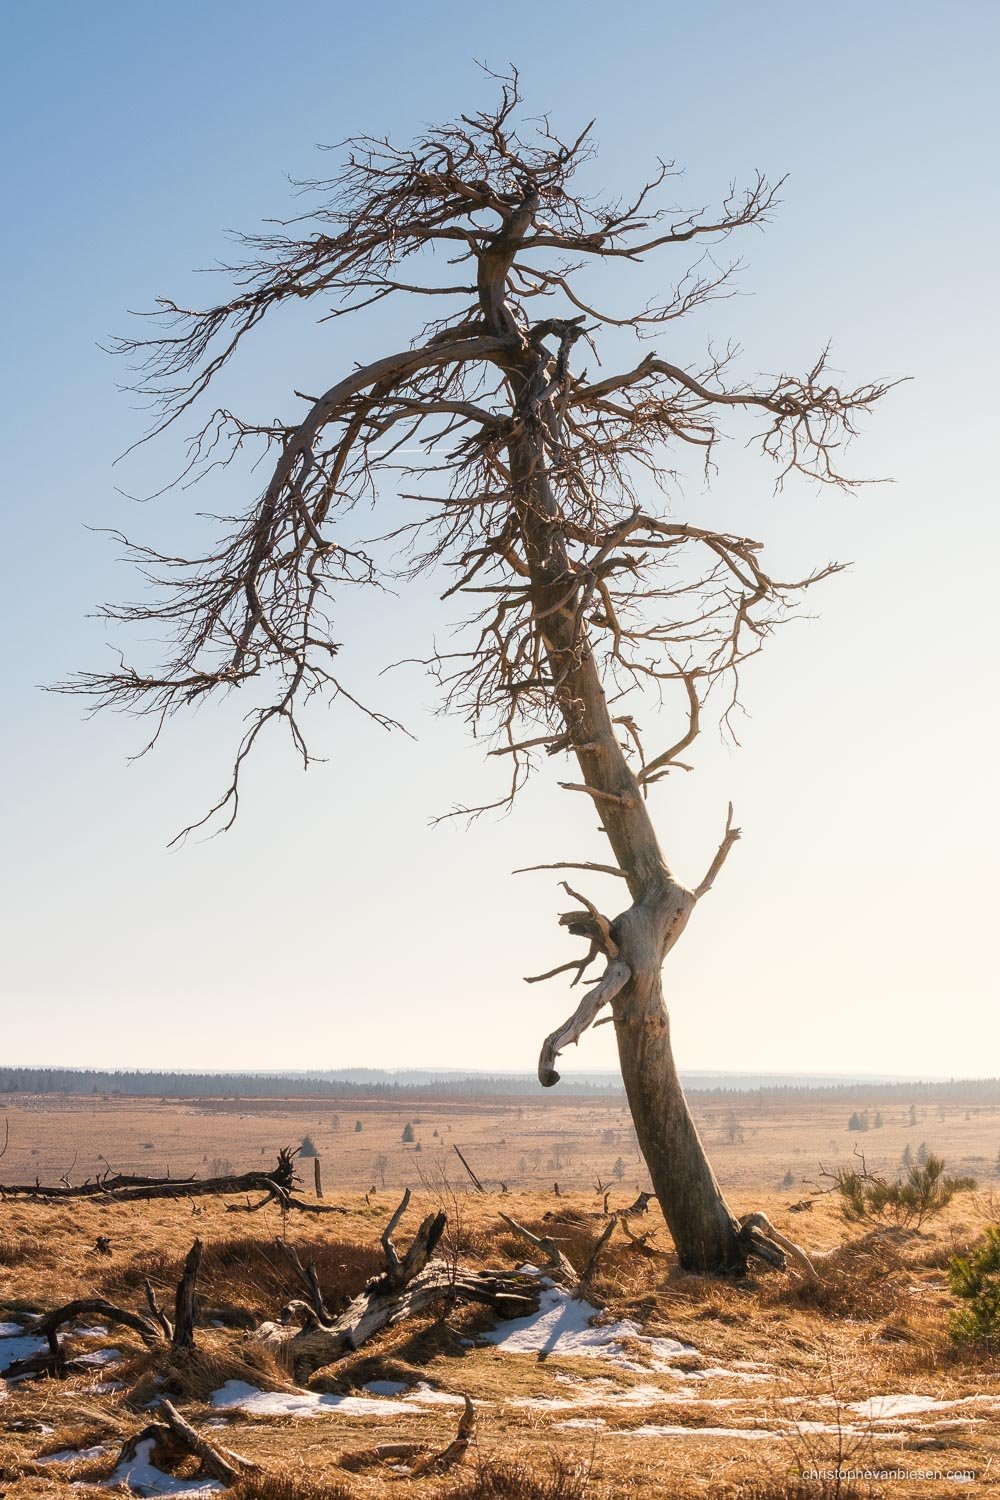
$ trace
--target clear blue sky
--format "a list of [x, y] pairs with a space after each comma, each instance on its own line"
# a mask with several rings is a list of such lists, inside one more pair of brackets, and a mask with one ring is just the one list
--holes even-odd
[[[363, 130], [407, 140], [422, 124], [478, 108], [492, 96], [474, 61], [521, 67], [529, 111], [548, 110], [568, 132], [596, 114], [602, 180], [627, 186], [659, 155], [687, 166], [686, 198], [703, 203], [758, 167], [789, 179], [777, 221], [743, 245], [745, 298], [718, 306], [685, 340], [739, 338], [747, 371], [805, 367], [828, 337], [846, 378], [912, 375], [870, 423], [854, 467], [897, 483], [848, 497], [795, 485], [775, 500], [767, 470], [737, 451], [708, 498], [695, 475], [677, 512], [716, 515], [767, 541], [778, 569], [852, 558], [854, 571], [824, 587], [816, 620], [787, 628], [748, 679], [741, 749], [703, 737], [696, 773], [659, 789], [654, 807], [665, 846], [681, 875], [701, 875], [732, 797], [746, 836], [668, 963], [667, 987], [683, 1066], [982, 1074], [998, 1070], [995, 570], [997, 553], [997, 73], [1000, 10], [995, 3], [685, 4], [510, 3], [487, 14], [467, 4], [288, 7], [257, 3], [39, 4], [2, 7], [6, 231], [0, 244], [5, 332], [4, 823], [3, 1052], [8, 1061], [233, 1067], [370, 1064], [532, 1068], [540, 1040], [571, 1007], [560, 983], [528, 989], [520, 978], [569, 957], [550, 876], [508, 877], [515, 865], [601, 854], [589, 815], [548, 776], [505, 821], [429, 829], [429, 817], [493, 785], [461, 725], [431, 718], [432, 686], [419, 676], [386, 678], [387, 699], [419, 736], [389, 739], [336, 710], [316, 722], [328, 763], [303, 776], [283, 743], [267, 746], [250, 775], [242, 820], [228, 837], [167, 853], [166, 841], [219, 787], [237, 722], [231, 709], [176, 723], [156, 756], [126, 767], [140, 729], [113, 717], [83, 722], [78, 702], [42, 694], [36, 686], [106, 659], [106, 630], [85, 615], [97, 601], [132, 588], [109, 543], [84, 525], [119, 526], [161, 542], [191, 535], [191, 508], [213, 509], [210, 491], [138, 508], [115, 489], [153, 489], [177, 455], [168, 445], [111, 470], [143, 423], [99, 343], [159, 294], [205, 295], [189, 272], [228, 252], [224, 232], [288, 210], [284, 177], [326, 169], [312, 147]], [[292, 392], [411, 336], [377, 318], [354, 331], [297, 320], [264, 335], [233, 381], [234, 396], [252, 416], [290, 409]], [[356, 653], [359, 674], [434, 629], [431, 599], [388, 601]], [[608, 1066], [614, 1045], [606, 1027], [582, 1043], [578, 1066]]]

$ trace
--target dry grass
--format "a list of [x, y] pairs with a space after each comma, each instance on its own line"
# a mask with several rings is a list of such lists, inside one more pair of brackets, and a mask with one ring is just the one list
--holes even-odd
[[444, 1489], [441, 1500], [584, 1500], [591, 1491], [589, 1465], [583, 1468], [571, 1465], [555, 1454], [550, 1454], [539, 1470], [539, 1466], [493, 1460], [478, 1463], [473, 1477], [459, 1480], [456, 1486]]
[[[644, 1344], [631, 1349], [637, 1369], [579, 1358], [513, 1356], [474, 1342], [491, 1318], [479, 1309], [448, 1309], [400, 1324], [311, 1383], [315, 1391], [358, 1392], [373, 1379], [420, 1383], [476, 1402], [479, 1441], [470, 1461], [447, 1477], [400, 1478], [381, 1466], [351, 1464], [381, 1442], [406, 1442], [439, 1452], [455, 1435], [456, 1407], [415, 1404], [396, 1414], [358, 1417], [329, 1408], [313, 1420], [225, 1412], [217, 1439], [259, 1463], [262, 1473], [232, 1491], [233, 1500], [367, 1500], [397, 1493], [408, 1500], [619, 1500], [802, 1500], [834, 1495], [797, 1474], [805, 1456], [836, 1453], [835, 1431], [808, 1431], [809, 1421], [832, 1427], [830, 1395], [849, 1406], [873, 1394], [914, 1392], [947, 1400], [994, 1393], [1000, 1411], [1000, 1363], [986, 1351], [954, 1348], [948, 1337], [947, 1260], [976, 1237], [990, 1213], [987, 1199], [959, 1201], [920, 1234], [860, 1236], [838, 1216], [832, 1197], [817, 1197], [809, 1213], [787, 1213], [801, 1186], [783, 1195], [767, 1185], [774, 1151], [790, 1152], [787, 1133], [803, 1126], [803, 1107], [793, 1101], [787, 1119], [764, 1115], [737, 1172], [757, 1174], [733, 1195], [739, 1211], [758, 1207], [811, 1251], [830, 1251], [819, 1288], [773, 1273], [728, 1283], [683, 1274], [672, 1261], [645, 1259], [618, 1232], [600, 1260], [593, 1293], [615, 1318], [630, 1317], [648, 1333], [676, 1338], [697, 1352], [674, 1359], [674, 1375], [655, 1372]], [[4, 1405], [0, 1487], [17, 1496], [75, 1495], [98, 1500], [124, 1439], [148, 1420], [142, 1405], [167, 1390], [196, 1427], [219, 1415], [206, 1402], [229, 1379], [276, 1391], [290, 1388], [287, 1374], [236, 1324], [272, 1316], [299, 1289], [273, 1242], [286, 1232], [304, 1260], [314, 1259], [328, 1304], [334, 1308], [359, 1290], [380, 1263], [379, 1236], [398, 1195], [387, 1188], [366, 1204], [363, 1193], [340, 1188], [328, 1159], [324, 1172], [327, 1200], [344, 1206], [344, 1215], [284, 1222], [273, 1206], [246, 1218], [226, 1213], [224, 1203], [153, 1202], [132, 1208], [105, 1202], [0, 1204], [0, 1318], [24, 1322], [28, 1313], [96, 1292], [131, 1308], [143, 1306], [142, 1278], [150, 1277], [167, 1312], [184, 1255], [196, 1233], [205, 1244], [199, 1290], [204, 1320], [194, 1357], [167, 1359], [118, 1329], [106, 1338], [126, 1354], [113, 1373], [127, 1387], [118, 1393], [100, 1388], [107, 1372], [15, 1388]], [[536, 1232], [553, 1236], [576, 1267], [585, 1265], [603, 1226], [592, 1185], [478, 1195], [428, 1168], [430, 1125], [441, 1126], [437, 1105], [420, 1108], [425, 1146], [401, 1243], [423, 1214], [442, 1202], [452, 1216], [445, 1247], [470, 1264], [511, 1265], [531, 1254], [498, 1218], [501, 1209]], [[1000, 1439], [986, 1407], [968, 1406], [873, 1431], [871, 1457], [908, 1468], [1000, 1464]], [[535, 1107], [491, 1100], [483, 1129], [510, 1154], [548, 1129], [548, 1146], [578, 1138], [581, 1180], [607, 1165], [591, 1138], [615, 1118], [613, 1108], [572, 1102], [543, 1119]], [[161, 1129], [139, 1132], [157, 1141], [174, 1125], [201, 1131], [202, 1154], [238, 1156], [233, 1141], [208, 1134], [240, 1117], [187, 1106], [157, 1106]], [[105, 1456], [64, 1466], [36, 1464], [39, 1456], [107, 1443]], [[364, 1136], [396, 1131], [397, 1118], [367, 1111]], [[926, 1483], [893, 1482], [892, 1500], [936, 1494]], [[832, 1117], [806, 1123], [803, 1140], [827, 1138], [838, 1126]], [[39, 1121], [77, 1128], [81, 1114], [37, 1111]], [[640, 1226], [670, 1244], [654, 1207]], [[807, 1442], [797, 1456], [788, 1437], [801, 1416]], [[274, 1122], [251, 1115], [239, 1127], [249, 1134]], [[111, 1259], [95, 1253], [97, 1235], [111, 1239]], [[462, 1145], [472, 1128], [471, 1107], [463, 1103]], [[748, 1442], [746, 1429], [786, 1434]], [[636, 1185], [626, 1180], [617, 1201], [631, 1201]], [[659, 1426], [679, 1429], [677, 1436], [642, 1435]], [[842, 1500], [869, 1492], [841, 1486]]]

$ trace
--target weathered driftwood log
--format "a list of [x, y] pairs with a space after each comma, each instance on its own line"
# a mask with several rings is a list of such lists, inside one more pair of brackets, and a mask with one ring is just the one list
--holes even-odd
[[[193, 1456], [199, 1460], [203, 1474], [226, 1485], [235, 1484], [245, 1472], [257, 1472], [258, 1466], [240, 1455], [211, 1443], [182, 1417], [168, 1400], [163, 1399], [157, 1407], [157, 1417], [163, 1419], [151, 1423], [126, 1441], [119, 1456], [118, 1467], [133, 1463], [139, 1456], [165, 1470], [173, 1469], [179, 1461]], [[140, 1451], [145, 1443], [150, 1445], [147, 1453], [141, 1456]]]
[[281, 1237], [276, 1237], [274, 1242], [276, 1247], [283, 1255], [307, 1293], [309, 1301], [308, 1305], [317, 1322], [322, 1325], [329, 1326], [332, 1320], [322, 1294], [314, 1261], [310, 1259], [304, 1267], [295, 1248]]
[[501, 1317], [521, 1316], [537, 1307], [539, 1294], [536, 1278], [516, 1273], [464, 1270], [432, 1257], [448, 1220], [444, 1211], [426, 1216], [406, 1254], [400, 1257], [391, 1237], [410, 1199], [408, 1189], [381, 1238], [386, 1257], [386, 1270], [371, 1281], [337, 1318], [327, 1325], [315, 1324], [297, 1329], [278, 1323], [265, 1324], [257, 1336], [283, 1360], [299, 1382], [362, 1346], [383, 1329], [445, 1300], [478, 1302], [493, 1307]]
[[507, 1214], [500, 1213], [500, 1217], [516, 1235], [523, 1239], [536, 1251], [540, 1251], [545, 1258], [545, 1269], [555, 1278], [568, 1287], [576, 1288], [579, 1282], [579, 1277], [574, 1267], [559, 1247], [555, 1239], [534, 1234]]
[[27, 1330], [32, 1336], [45, 1336], [51, 1343], [62, 1326], [79, 1318], [98, 1316], [110, 1323], [125, 1326], [138, 1333], [148, 1345], [160, 1342], [161, 1332], [155, 1323], [145, 1316], [119, 1307], [100, 1297], [91, 1297], [72, 1301], [41, 1316]]
[[85, 1198], [97, 1196], [125, 1202], [259, 1192], [270, 1193], [273, 1188], [289, 1194], [294, 1184], [294, 1149], [281, 1148], [275, 1169], [270, 1172], [252, 1172], [238, 1175], [203, 1179], [154, 1178], [107, 1174], [77, 1186], [58, 1185], [44, 1186], [38, 1182], [28, 1185], [0, 1185], [0, 1197], [28, 1196], [47, 1199]]
[[405, 1467], [398, 1470], [413, 1476], [432, 1474], [439, 1475], [447, 1472], [464, 1458], [475, 1432], [476, 1415], [471, 1399], [466, 1395], [456, 1437], [446, 1448], [436, 1453], [427, 1453], [425, 1444], [411, 1441], [380, 1444], [359, 1460], [355, 1459], [354, 1466], [366, 1466], [372, 1463], [394, 1462]]
[[248, 1198], [245, 1204], [226, 1204], [226, 1212], [235, 1213], [254, 1213], [276, 1202], [282, 1210], [303, 1212], [309, 1214], [344, 1214], [348, 1210], [342, 1205], [331, 1205], [323, 1203], [314, 1203], [294, 1197], [291, 1193], [281, 1189], [274, 1183], [263, 1198], [252, 1204]]
[[171, 1343], [174, 1350], [190, 1350], [194, 1348], [194, 1328], [196, 1309], [195, 1286], [203, 1249], [202, 1241], [196, 1237], [186, 1258], [184, 1267], [176, 1289], [174, 1326]]
[[[806, 1281], [815, 1282], [820, 1279], [813, 1262], [803, 1249], [776, 1229], [764, 1213], [758, 1212], [743, 1216], [740, 1221], [743, 1232], [759, 1231], [795, 1264]], [[760, 1255], [760, 1250], [755, 1246], [753, 1253]], [[771, 1259], [766, 1253], [763, 1258]]]
[[11, 1363], [6, 1372], [7, 1379], [20, 1379], [48, 1376], [62, 1377], [91, 1368], [68, 1355], [60, 1342], [59, 1331], [67, 1323], [86, 1316], [99, 1316], [110, 1323], [132, 1328], [151, 1346], [161, 1340], [160, 1330], [154, 1322], [143, 1316], [118, 1307], [102, 1298], [95, 1297], [75, 1300], [51, 1311], [34, 1321], [27, 1329], [29, 1335], [46, 1338], [48, 1350]]

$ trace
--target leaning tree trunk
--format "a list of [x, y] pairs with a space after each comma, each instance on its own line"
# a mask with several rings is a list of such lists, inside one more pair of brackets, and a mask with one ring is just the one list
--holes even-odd
[[[641, 1151], [682, 1265], [689, 1270], [732, 1273], [745, 1267], [746, 1255], [737, 1220], [724, 1199], [687, 1106], [672, 1056], [669, 1021], [662, 994], [661, 971], [667, 953], [681, 934], [705, 883], [693, 892], [674, 879], [660, 849], [641, 788], [623, 752], [581, 618], [578, 591], [571, 591], [572, 570], [558, 526], [540, 443], [531, 452], [530, 439], [521, 447], [512, 443], [511, 466], [532, 502], [524, 510], [525, 525], [537, 543], [529, 552], [535, 613], [544, 618], [543, 635], [568, 742], [580, 766], [582, 785], [574, 788], [592, 799], [633, 899], [631, 906], [609, 923], [596, 912], [574, 913], [566, 925], [591, 939], [609, 958], [600, 1003], [611, 1001], [625, 1087]], [[555, 1082], [558, 1076], [551, 1070], [543, 1082]]]
[[[672, 1054], [669, 1020], [662, 993], [661, 972], [667, 954], [682, 933], [698, 896], [674, 879], [660, 850], [641, 789], [623, 754], [588, 644], [558, 640], [565, 628], [561, 617], [553, 620], [549, 648], [553, 672], [567, 675], [560, 702], [587, 794], [592, 798], [634, 902], [608, 925], [607, 943], [608, 973], [617, 968], [610, 995], [624, 1084], [639, 1144], [682, 1265], [691, 1270], [733, 1272], [746, 1266], [738, 1222], [725, 1201], [688, 1108]], [[587, 936], [602, 937], [600, 925]]]
[[691, 1271], [734, 1273], [746, 1267], [746, 1246], [739, 1222], [725, 1201], [684, 1098], [672, 1054], [668, 1015], [662, 998], [661, 971], [667, 952], [679, 937], [696, 902], [716, 872], [717, 863], [696, 892], [675, 880], [659, 846], [642, 790], [622, 750], [587, 636], [585, 610], [590, 604], [586, 582], [576, 577], [560, 525], [559, 507], [549, 483], [539, 425], [555, 416], [544, 392], [552, 377], [543, 351], [530, 353], [527, 367], [511, 374], [521, 389], [521, 427], [507, 449], [527, 545], [533, 606], [542, 630], [548, 659], [534, 668], [551, 674], [566, 733], [566, 747], [576, 755], [583, 783], [570, 788], [591, 797], [633, 899], [630, 907], [609, 923], [592, 907], [563, 919], [570, 930], [585, 936], [609, 959], [605, 977], [569, 1023], [547, 1043], [539, 1073], [544, 1084], [558, 1081], [551, 1064], [561, 1045], [577, 1037], [604, 1003], [612, 1003], [623, 1078], [640, 1148], [682, 1265]]
[[[667, 954], [682, 933], [698, 897], [674, 879], [660, 851], [641, 790], [622, 752], [588, 645], [569, 672], [561, 703], [588, 795], [592, 797], [634, 901], [608, 925], [608, 973], [614, 973], [610, 995], [623, 1078], [638, 1141], [682, 1265], [689, 1270], [732, 1273], [745, 1268], [746, 1258], [739, 1223], [726, 1203], [686, 1103], [672, 1053], [669, 1020], [662, 993], [661, 972]], [[553, 669], [560, 672], [571, 647], [549, 643]]]

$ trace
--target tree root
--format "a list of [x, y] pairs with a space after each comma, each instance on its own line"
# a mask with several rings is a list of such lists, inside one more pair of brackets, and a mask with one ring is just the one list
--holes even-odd
[[741, 1217], [739, 1239], [748, 1256], [756, 1256], [777, 1269], [786, 1269], [787, 1257], [793, 1261], [805, 1280], [813, 1282], [820, 1280], [815, 1266], [804, 1250], [776, 1229], [764, 1213], [757, 1212]]

